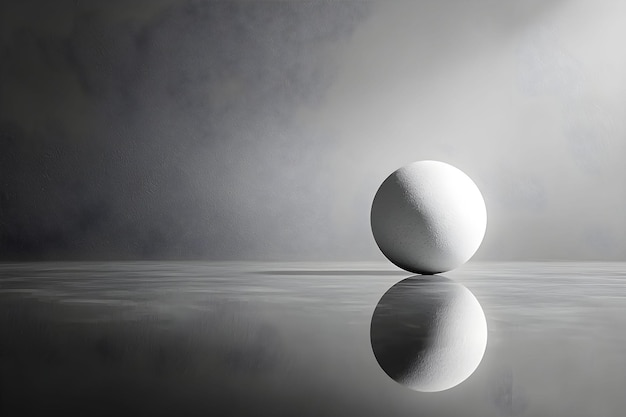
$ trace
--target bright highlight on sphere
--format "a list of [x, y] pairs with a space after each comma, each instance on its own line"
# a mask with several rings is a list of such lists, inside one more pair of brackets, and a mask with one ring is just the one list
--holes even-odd
[[480, 364], [486, 349], [488, 332], [486, 319], [483, 310], [475, 296], [464, 286], [441, 276], [427, 277], [415, 276], [397, 283], [383, 295], [372, 316], [370, 335], [373, 352], [380, 366], [393, 380], [413, 390], [424, 392], [434, 392], [446, 390], [458, 385], [470, 377]]
[[391, 174], [380, 186], [374, 198], [371, 210], [371, 226], [374, 238], [382, 253], [392, 262], [401, 268], [411, 272], [422, 274], [433, 274], [449, 271], [467, 262], [479, 248], [485, 234], [487, 218], [485, 203], [477, 185], [462, 171], [446, 163], [435, 161], [418, 161], [400, 168]]

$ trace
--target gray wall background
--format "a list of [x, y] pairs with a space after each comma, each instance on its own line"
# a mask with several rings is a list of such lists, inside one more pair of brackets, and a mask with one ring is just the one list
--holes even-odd
[[474, 260], [626, 260], [626, 126], [623, 119], [626, 112], [626, 3], [612, 0], [506, 1], [496, 0], [375, 2], [329, 1], [71, 1], [17, 0], [0, 2], [0, 260], [99, 259], [151, 259], [340, 260], [382, 259], [369, 230], [369, 208], [376, 189], [388, 174], [400, 166], [419, 159], [436, 159], [454, 164], [473, 178], [483, 193], [489, 210], [487, 235]]

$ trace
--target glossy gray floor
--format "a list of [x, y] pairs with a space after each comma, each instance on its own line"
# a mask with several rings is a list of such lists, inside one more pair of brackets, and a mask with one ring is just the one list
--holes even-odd
[[437, 393], [414, 392], [393, 381], [379, 368], [370, 344], [370, 319], [379, 299], [395, 283], [411, 275], [386, 264], [352, 263], [54, 263], [8, 264], [0, 265], [0, 415], [91, 415], [340, 416], [512, 416], [623, 417], [626, 406], [626, 263], [472, 263], [443, 275], [468, 287], [482, 305], [489, 328], [486, 355], [471, 378], [449, 390]]

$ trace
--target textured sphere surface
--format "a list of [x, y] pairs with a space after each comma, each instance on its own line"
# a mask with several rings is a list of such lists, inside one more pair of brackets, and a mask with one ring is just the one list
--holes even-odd
[[484, 313], [478, 301], [466, 287], [441, 276], [416, 276], [403, 280], [395, 285], [384, 294], [373, 313], [370, 334], [372, 350], [380, 366], [392, 379], [416, 391], [429, 392], [441, 391], [454, 387], [467, 379], [478, 367], [482, 359], [486, 348], [488, 331]]
[[485, 203], [477, 185], [462, 171], [446, 163], [435, 161], [418, 161], [400, 168], [391, 174], [380, 186], [374, 198], [371, 210], [371, 226], [374, 238], [381, 251], [391, 262], [408, 271], [421, 274], [433, 274], [452, 270], [466, 262], [472, 257], [479, 247], [485, 234], [487, 218]]

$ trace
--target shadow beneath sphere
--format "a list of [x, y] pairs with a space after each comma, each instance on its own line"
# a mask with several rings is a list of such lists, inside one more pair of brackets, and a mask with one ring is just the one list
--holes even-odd
[[254, 272], [257, 274], [264, 275], [287, 276], [370, 276], [393, 275], [406, 275], [406, 271], [398, 270], [378, 270], [380, 271], [372, 270], [277, 270], [273, 271], [264, 271]]

